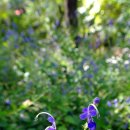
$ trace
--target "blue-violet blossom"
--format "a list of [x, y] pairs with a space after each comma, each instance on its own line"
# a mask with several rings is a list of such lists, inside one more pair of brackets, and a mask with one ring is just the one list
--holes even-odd
[[[82, 114], [80, 114], [80, 119], [83, 120], [87, 119], [87, 126], [89, 129], [90, 130], [96, 130], [96, 124], [93, 119], [93, 117], [98, 116], [99, 116], [99, 113], [97, 108], [96, 105], [98, 105], [100, 101], [100, 98], [96, 97], [93, 101], [94, 102], [87, 107], [82, 109]], [[86, 128], [86, 125], [85, 126]]]
[[54, 117], [50, 114], [46, 112], [42, 112], [38, 114], [35, 118], [35, 120], [37, 120], [39, 116], [39, 115], [44, 114], [48, 115], [48, 120], [52, 125], [47, 127], [45, 130], [56, 130], [56, 125]]

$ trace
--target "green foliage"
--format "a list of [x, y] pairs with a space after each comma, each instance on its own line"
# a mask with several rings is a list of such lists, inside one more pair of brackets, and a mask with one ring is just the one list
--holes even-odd
[[[65, 12], [64, 2], [60, 0], [1, 0], [0, 5], [0, 12], [1, 16], [0, 21], [1, 32], [0, 39], [0, 93], [1, 91], [0, 100], [0, 130], [14, 130], [12, 129], [27, 130], [44, 129], [47, 125], [46, 119], [42, 118], [39, 122], [34, 122], [35, 115], [42, 111], [47, 111], [56, 117], [57, 128], [60, 130], [70, 130], [74, 129], [78, 130], [82, 129], [83, 122], [80, 121], [79, 116], [83, 107], [89, 103], [93, 98], [97, 96], [101, 98], [101, 102], [99, 106], [99, 110], [101, 117], [97, 121], [97, 129], [108, 130], [126, 130], [130, 129], [130, 108], [130, 96], [130, 48], [130, 21], [129, 17], [130, 11], [128, 0], [104, 0], [100, 1], [100, 9], [92, 14], [91, 10], [94, 9], [94, 3], [87, 8], [85, 4], [85, 0], [78, 1], [78, 26], [75, 30], [65, 25], [66, 22], [64, 16], [61, 20], [62, 13], [59, 11], [59, 7]], [[79, 47], [75, 49], [75, 42], [74, 38], [77, 34], [80, 37], [78, 41]], [[15, 12], [20, 9], [23, 9], [23, 14], [19, 15]], [[86, 9], [82, 13], [81, 9]], [[119, 102], [114, 102], [116, 98]], [[57, 25], [59, 21], [61, 25]]]

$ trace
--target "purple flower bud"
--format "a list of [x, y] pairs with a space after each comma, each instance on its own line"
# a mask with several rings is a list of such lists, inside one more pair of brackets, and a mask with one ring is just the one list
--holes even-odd
[[52, 123], [55, 122], [54, 118], [50, 116], [49, 115], [48, 120], [51, 124]]
[[101, 98], [97, 97], [93, 100], [93, 104], [97, 105], [98, 103], [99, 105], [100, 100], [100, 99]]
[[113, 104], [109, 101], [107, 101], [107, 104], [110, 108], [112, 105]]
[[88, 123], [88, 128], [91, 130], [96, 130], [96, 123], [93, 121], [92, 121]]
[[11, 101], [8, 99], [5, 100], [5, 105], [10, 106], [11, 105]]

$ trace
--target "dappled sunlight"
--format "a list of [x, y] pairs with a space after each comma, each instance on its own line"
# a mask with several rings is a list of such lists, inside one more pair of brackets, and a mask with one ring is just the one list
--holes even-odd
[[0, 130], [41, 130], [57, 130], [88, 130], [130, 130], [130, 57], [130, 17], [129, 19], [130, 10], [129, 6], [130, 2], [127, 0], [53, 0], [1, 0], [0, 5], [0, 28], [0, 80], [0, 105]]

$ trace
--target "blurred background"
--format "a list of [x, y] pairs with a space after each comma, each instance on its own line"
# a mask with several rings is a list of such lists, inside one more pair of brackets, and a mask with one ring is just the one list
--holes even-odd
[[41, 116], [37, 122], [34, 121], [35, 116], [42, 111], [46, 111], [52, 114], [56, 120], [58, 130], [83, 130], [82, 126], [86, 121], [80, 121], [79, 116], [81, 114], [82, 108], [86, 107], [96, 97], [100, 97], [101, 101], [98, 107], [101, 116], [99, 119], [95, 118], [97, 125], [97, 130], [130, 130], [130, 0], [1, 0], [0, 5], [0, 130], [44, 130], [49, 124], [46, 116]]

